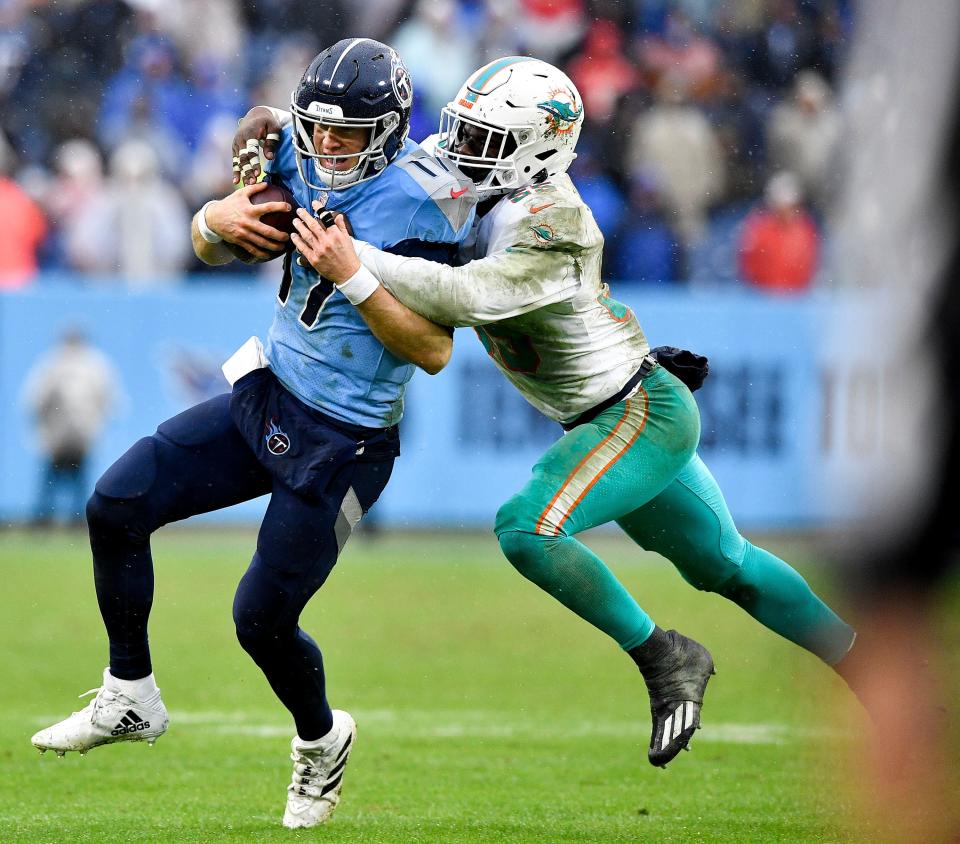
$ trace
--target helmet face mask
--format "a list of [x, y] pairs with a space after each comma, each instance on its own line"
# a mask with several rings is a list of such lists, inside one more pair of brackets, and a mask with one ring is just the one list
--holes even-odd
[[475, 182], [480, 196], [493, 196], [565, 171], [575, 157], [574, 150], [582, 124], [583, 108], [579, 93], [565, 74], [547, 63], [526, 57], [508, 57], [492, 62], [475, 73], [460, 90], [456, 98], [442, 110], [436, 154], [450, 160]]
[[[293, 143], [300, 176], [310, 188], [320, 191], [342, 190], [377, 177], [398, 154], [407, 138], [412, 97], [412, 85], [409, 75], [398, 54], [385, 44], [369, 39], [344, 39], [321, 53], [312, 61], [291, 98], [291, 109], [293, 116]], [[314, 140], [314, 128], [317, 123], [335, 132], [338, 127], [364, 130], [367, 134], [366, 145], [358, 151], [329, 153], [317, 149]]]
[[[389, 162], [384, 153], [384, 144], [399, 123], [399, 116], [392, 112], [379, 119], [335, 119], [325, 115], [318, 121], [318, 115], [304, 111], [293, 103], [294, 124], [293, 143], [301, 177], [312, 189], [328, 191], [342, 189], [370, 179], [380, 174]], [[314, 140], [314, 128], [317, 123], [334, 131], [339, 127], [366, 130], [368, 139], [363, 149], [354, 152], [331, 154], [317, 149]], [[337, 166], [352, 161], [352, 165], [345, 167]]]
[[482, 186], [488, 190], [507, 189], [521, 184], [515, 164], [509, 157], [520, 148], [520, 137], [522, 133], [528, 134], [524, 126], [514, 129], [489, 125], [454, 111], [448, 106], [442, 110], [437, 153], [454, 162], [461, 171], [475, 182], [478, 187]]

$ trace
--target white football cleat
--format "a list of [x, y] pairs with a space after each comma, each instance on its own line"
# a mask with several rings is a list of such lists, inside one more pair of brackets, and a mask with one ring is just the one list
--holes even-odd
[[311, 742], [305, 742], [295, 735], [291, 743], [291, 759], [294, 763], [292, 782], [288, 787], [288, 797], [282, 825], [288, 828], [303, 828], [316, 826], [328, 820], [339, 802], [344, 770], [356, 738], [356, 724], [349, 714], [340, 710], [333, 710], [333, 728], [327, 736]]
[[146, 741], [152, 745], [167, 729], [169, 719], [158, 688], [147, 700], [135, 700], [120, 690], [118, 681], [105, 668], [102, 686], [84, 693], [81, 698], [94, 693], [94, 699], [85, 707], [59, 722], [36, 733], [30, 741], [42, 753], [52, 749], [61, 757], [68, 751], [78, 751], [82, 755], [96, 746], [121, 741]]

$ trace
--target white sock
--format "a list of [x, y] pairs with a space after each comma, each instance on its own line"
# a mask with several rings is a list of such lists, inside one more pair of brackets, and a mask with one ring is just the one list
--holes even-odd
[[318, 739], [307, 741], [297, 736], [297, 741], [298, 745], [301, 749], [312, 750], [320, 750], [332, 744], [339, 734], [335, 724], [328, 733]]
[[159, 691], [155, 681], [154, 674], [152, 673], [145, 677], [135, 680], [125, 680], [110, 676], [115, 689], [130, 698], [137, 701], [146, 701], [154, 697]]

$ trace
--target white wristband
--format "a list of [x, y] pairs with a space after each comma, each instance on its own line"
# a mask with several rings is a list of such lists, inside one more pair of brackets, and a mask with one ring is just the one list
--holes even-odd
[[380, 281], [362, 264], [355, 274], [338, 286], [339, 291], [347, 298], [350, 303], [356, 306], [362, 303], [377, 291], [381, 285]]
[[223, 240], [222, 236], [213, 231], [208, 225], [205, 218], [205, 214], [207, 207], [215, 200], [211, 200], [203, 205], [197, 214], [197, 223], [199, 232], [202, 238], [207, 242], [213, 244], [221, 242]]

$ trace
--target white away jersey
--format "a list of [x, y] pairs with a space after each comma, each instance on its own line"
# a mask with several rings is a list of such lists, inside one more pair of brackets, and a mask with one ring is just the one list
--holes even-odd
[[543, 184], [521, 188], [505, 197], [477, 223], [460, 255], [470, 263], [456, 267], [384, 253], [358, 241], [359, 259], [407, 306], [437, 323], [453, 326], [473, 326], [496, 365], [534, 406], [555, 421], [567, 422], [619, 391], [639, 367], [650, 348], [633, 311], [609, 297], [608, 287], [600, 281], [603, 238], [590, 211], [565, 173]]

